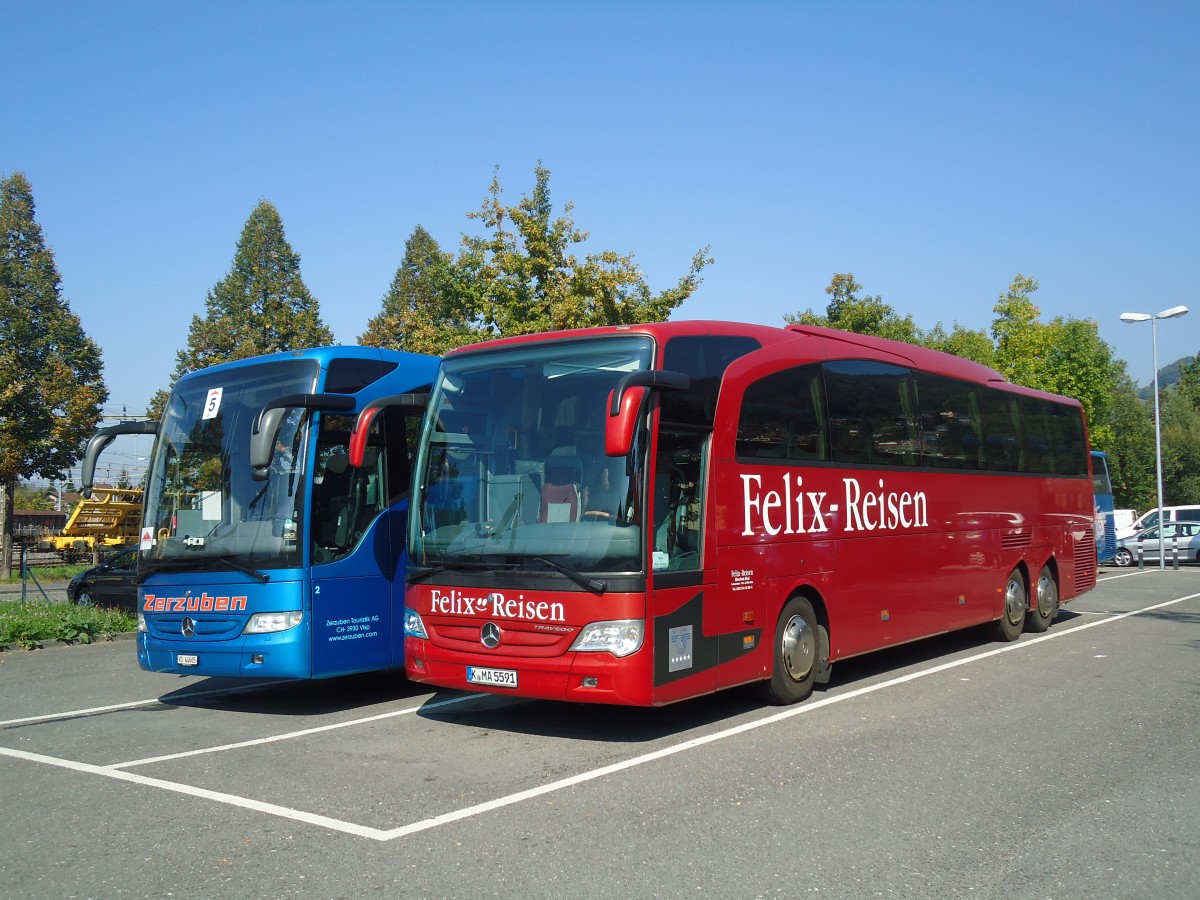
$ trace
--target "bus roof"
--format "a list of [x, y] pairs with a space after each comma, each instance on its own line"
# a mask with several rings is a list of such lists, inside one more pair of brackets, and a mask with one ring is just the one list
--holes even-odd
[[375, 360], [403, 365], [414, 364], [428, 368], [436, 365], [436, 357], [383, 348], [354, 345], [335, 345], [324, 347], [279, 352], [244, 358], [216, 364], [189, 372], [180, 379], [202, 374], [229, 371], [249, 366], [286, 360], [305, 359], [315, 360], [324, 369], [334, 360], [357, 359]]
[[826, 345], [821, 350], [807, 352], [816, 359], [853, 355], [852, 347], [861, 348], [874, 358], [892, 357], [895, 362], [923, 371], [977, 383], [984, 383], [1000, 389], [1023, 395], [1078, 404], [1077, 400], [1010, 383], [1001, 373], [985, 365], [944, 352], [903, 342], [813, 325], [795, 324], [779, 327], [714, 320], [683, 320], [657, 323], [604, 326], [498, 338], [454, 349], [447, 353], [448, 357], [535, 342], [565, 341], [609, 335], [644, 334], [661, 343], [678, 336], [721, 335], [755, 338], [765, 347], [795, 341], [818, 339]]

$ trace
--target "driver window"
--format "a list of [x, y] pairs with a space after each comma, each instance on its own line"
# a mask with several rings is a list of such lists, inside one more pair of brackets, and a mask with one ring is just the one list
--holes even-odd
[[696, 570], [700, 568], [701, 524], [703, 506], [704, 434], [690, 431], [673, 431], [665, 428], [660, 430], [653, 485], [653, 514], [654, 540], [652, 564], [655, 571]]
[[380, 423], [386, 418], [380, 415], [372, 425], [362, 468], [349, 466], [349, 442], [354, 420], [353, 416], [322, 414], [317, 452], [317, 467], [314, 473], [311, 537], [313, 563], [318, 565], [342, 559], [352, 551], [370, 525], [387, 506], [385, 469], [386, 457], [380, 441]]

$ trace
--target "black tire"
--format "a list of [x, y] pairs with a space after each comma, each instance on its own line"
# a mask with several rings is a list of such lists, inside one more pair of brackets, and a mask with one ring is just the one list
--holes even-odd
[[87, 586], [83, 586], [78, 592], [75, 599], [75, 605], [90, 607], [95, 605], [95, 602], [91, 595], [90, 590]]
[[1133, 555], [1127, 548], [1121, 547], [1116, 552], [1113, 561], [1118, 567], [1127, 567], [1133, 565]]
[[1051, 568], [1047, 565], [1042, 568], [1035, 586], [1034, 602], [1027, 618], [1027, 626], [1030, 631], [1036, 633], [1041, 633], [1046, 631], [1057, 617], [1059, 610], [1059, 597], [1058, 586]]
[[1019, 569], [1014, 569], [1007, 578], [1004, 589], [1004, 608], [999, 619], [993, 623], [993, 635], [997, 641], [1010, 642], [1016, 640], [1024, 629], [1028, 605], [1028, 591], [1024, 575]]
[[812, 693], [819, 664], [820, 643], [817, 620], [811, 603], [804, 597], [796, 596], [786, 603], [778, 619], [774, 633], [772, 655], [772, 673], [770, 679], [759, 683], [759, 689], [763, 699], [774, 705], [790, 705], [804, 700]]

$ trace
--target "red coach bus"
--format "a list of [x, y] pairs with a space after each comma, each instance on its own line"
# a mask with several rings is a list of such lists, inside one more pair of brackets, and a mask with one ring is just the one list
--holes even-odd
[[[714, 322], [675, 322], [570, 331], [491, 341], [453, 351], [443, 360], [432, 395], [390, 397], [376, 405], [429, 402], [417, 453], [410, 513], [405, 655], [408, 677], [439, 686], [536, 698], [656, 706], [755, 681], [775, 704], [800, 701], [829, 676], [834, 661], [948, 631], [989, 623], [1001, 641], [1048, 628], [1062, 603], [1094, 587], [1096, 578], [1093, 501], [1086, 427], [1079, 402], [1015, 386], [984, 366], [920, 347], [817, 327], [777, 328]], [[356, 434], [365, 434], [371, 408], [361, 413]]]

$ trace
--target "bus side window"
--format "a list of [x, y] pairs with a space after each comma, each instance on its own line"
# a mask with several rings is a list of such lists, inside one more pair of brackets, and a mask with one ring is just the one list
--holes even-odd
[[737, 458], [747, 461], [762, 459], [815, 461], [829, 459], [820, 366], [805, 365], [770, 374], [755, 382], [746, 389], [739, 418], [736, 448]]

